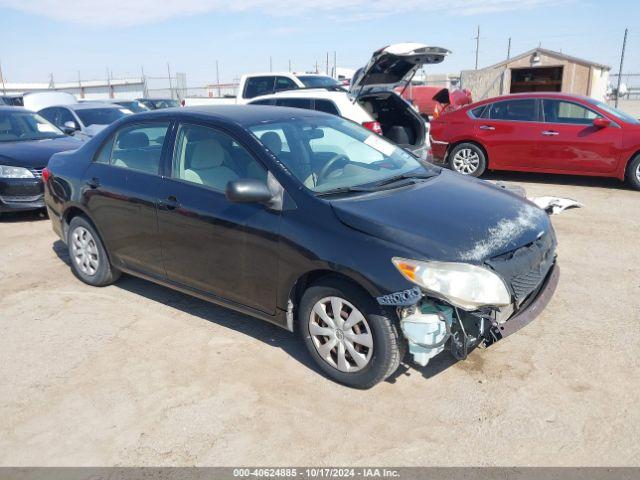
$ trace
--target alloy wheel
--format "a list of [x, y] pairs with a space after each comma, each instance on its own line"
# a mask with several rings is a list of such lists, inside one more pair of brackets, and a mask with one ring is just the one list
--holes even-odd
[[636, 168], [635, 175], [638, 182], [640, 182], [640, 164], [639, 162]]
[[478, 169], [480, 162], [480, 158], [478, 153], [469, 148], [464, 148], [458, 151], [457, 151], [453, 158], [452, 163], [453, 169], [460, 173], [468, 175], [473, 174]]
[[314, 306], [310, 314], [308, 327], [310, 335], [317, 352], [324, 361], [341, 372], [350, 373], [360, 371], [368, 365], [371, 359], [373, 351], [373, 337], [368, 322], [359, 310], [346, 300], [335, 296], [320, 299]]
[[71, 237], [71, 241], [72, 259], [81, 272], [89, 276], [95, 275], [99, 267], [99, 260], [98, 249], [94, 238], [90, 232], [82, 226], [79, 226], [73, 230]]

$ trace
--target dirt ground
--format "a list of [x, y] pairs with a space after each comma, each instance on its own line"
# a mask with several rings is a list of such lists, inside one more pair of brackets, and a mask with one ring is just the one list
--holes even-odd
[[553, 217], [559, 241], [560, 285], [546, 312], [527, 328], [488, 349], [474, 351], [466, 362], [455, 363], [447, 355], [422, 368], [406, 364], [394, 378], [368, 391], [351, 390], [327, 380], [316, 371], [298, 339], [286, 331], [135, 278], [123, 277], [116, 285], [101, 289], [85, 286], [71, 274], [65, 249], [46, 220], [35, 214], [14, 215], [0, 219], [0, 466], [266, 465], [615, 466], [640, 466], [640, 249], [640, 195], [614, 180], [518, 174], [493, 176], [525, 187], [530, 195], [560, 195], [580, 200], [586, 207]]

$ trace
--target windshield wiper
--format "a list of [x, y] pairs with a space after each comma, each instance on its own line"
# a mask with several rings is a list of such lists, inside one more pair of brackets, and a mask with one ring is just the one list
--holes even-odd
[[341, 187], [320, 192], [316, 192], [315, 196], [325, 196], [343, 193], [360, 192], [373, 192], [379, 190], [375, 187], [351, 186], [347, 187]]
[[437, 175], [437, 173], [421, 172], [417, 172], [406, 172], [400, 175], [395, 176], [381, 181], [375, 184], [376, 187], [384, 186], [392, 184], [402, 180], [409, 179], [428, 179], [433, 177]]

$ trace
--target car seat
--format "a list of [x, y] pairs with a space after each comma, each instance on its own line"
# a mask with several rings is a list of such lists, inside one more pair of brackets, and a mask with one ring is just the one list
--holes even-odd
[[224, 165], [227, 155], [225, 151], [217, 140], [213, 139], [209, 139], [197, 143], [191, 156], [189, 168], [184, 171], [184, 179], [191, 182], [211, 187], [224, 192], [229, 181], [237, 180], [239, 178], [238, 174], [228, 167]]

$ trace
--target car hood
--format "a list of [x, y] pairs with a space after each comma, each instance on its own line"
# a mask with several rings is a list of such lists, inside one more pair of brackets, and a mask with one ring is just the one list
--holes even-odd
[[466, 177], [444, 170], [438, 176], [412, 186], [355, 197], [349, 197], [331, 201], [332, 208], [339, 219], [348, 226], [373, 236], [414, 251], [423, 259], [466, 262], [481, 264], [486, 260], [534, 242], [552, 228], [549, 219], [545, 212], [527, 200], [487, 182]]
[[418, 43], [402, 43], [388, 46], [380, 49], [373, 53], [372, 57], [365, 67], [360, 69], [355, 73], [350, 86], [350, 92], [357, 92], [364, 88], [391, 87], [399, 83], [404, 79], [409, 77], [425, 64], [441, 63], [450, 51], [440, 47], [433, 47]]
[[64, 151], [76, 149], [83, 145], [81, 141], [72, 137], [61, 137], [54, 139], [46, 139], [29, 141], [7, 142], [0, 142], [0, 164], [6, 164], [14, 166], [21, 166], [29, 168], [44, 168], [47, 164], [49, 159], [53, 154]]

